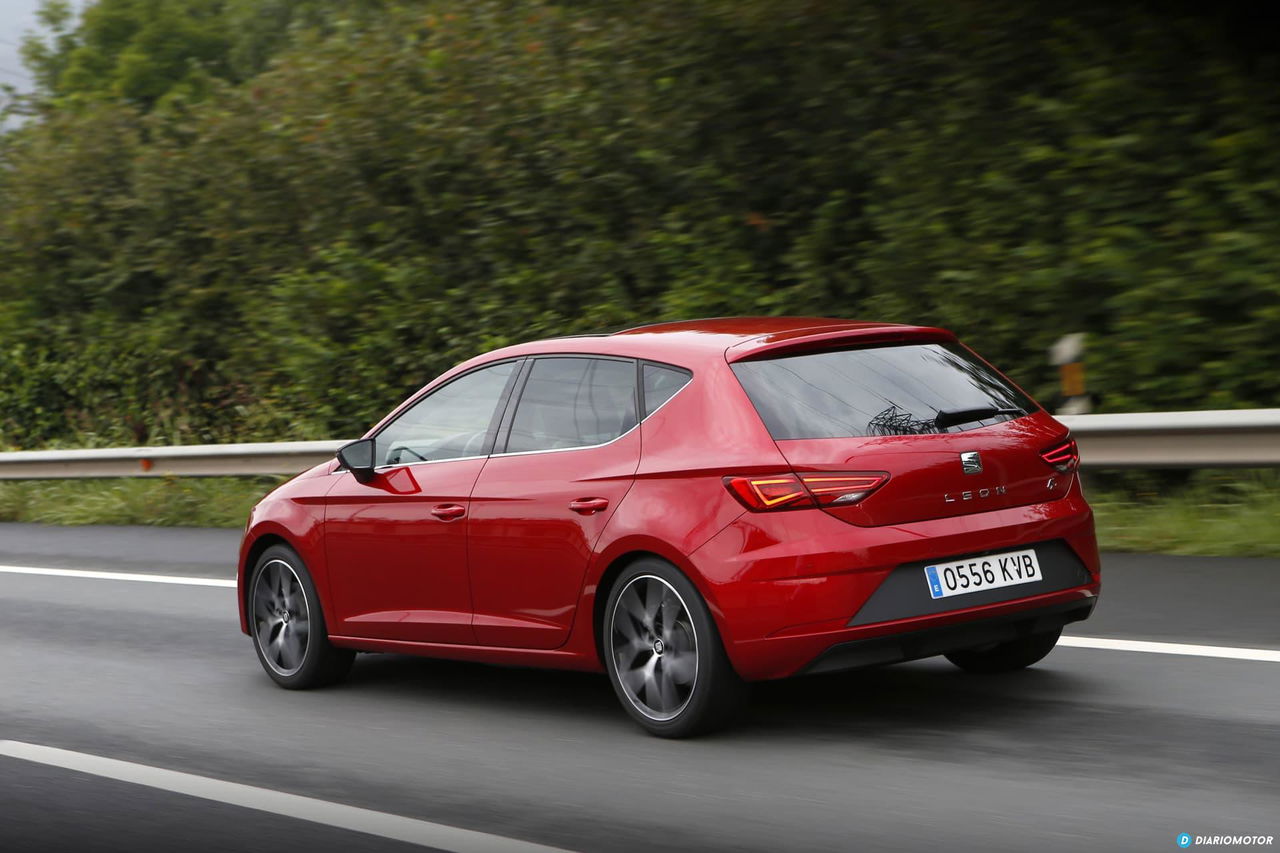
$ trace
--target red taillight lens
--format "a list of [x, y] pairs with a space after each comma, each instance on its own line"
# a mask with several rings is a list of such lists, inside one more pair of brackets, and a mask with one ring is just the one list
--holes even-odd
[[756, 511], [810, 507], [815, 505], [812, 497], [793, 473], [755, 477], [726, 477], [725, 482], [730, 491], [749, 509]]
[[1043, 451], [1040, 456], [1045, 462], [1059, 471], [1065, 473], [1076, 470], [1079, 466], [1079, 456], [1077, 442], [1072, 439]]
[[800, 478], [819, 505], [846, 505], [859, 502], [889, 479], [888, 474], [877, 472], [834, 473], [821, 472], [800, 474]]
[[889, 479], [888, 475], [880, 472], [811, 472], [797, 475], [791, 473], [753, 477], [725, 477], [725, 483], [731, 493], [750, 510], [761, 511], [807, 508], [818, 506], [841, 506], [856, 504]]

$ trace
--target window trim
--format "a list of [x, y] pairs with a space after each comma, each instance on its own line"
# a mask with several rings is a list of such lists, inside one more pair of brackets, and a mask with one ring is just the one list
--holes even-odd
[[[495, 409], [496, 417], [490, 424], [494, 432], [484, 454], [433, 460], [418, 460], [378, 466], [374, 469], [379, 472], [400, 468], [509, 456], [518, 456], [594, 449], [607, 446], [625, 438], [687, 389], [696, 377], [695, 371], [683, 366], [646, 358], [589, 353], [564, 352], [511, 357], [481, 364], [452, 378], [447, 382], [423, 391], [401, 406], [401, 414], [455, 381], [480, 370], [511, 362], [519, 363], [517, 369], [506, 387]], [[679, 371], [689, 375], [689, 381], [651, 412], [638, 418], [636, 424], [622, 434], [607, 442], [576, 447], [521, 451], [497, 451], [498, 446], [505, 448], [517, 403], [522, 394], [534, 361], [543, 358], [594, 358], [635, 363], [636, 369], [636, 403], [638, 416], [644, 412], [643, 378], [643, 366], [647, 364]], [[365, 437], [374, 439], [399, 420], [398, 416]], [[330, 473], [337, 474], [346, 473], [347, 469], [340, 467]]]
[[[492, 455], [505, 416], [510, 406], [514, 390], [526, 371], [530, 357], [518, 356], [480, 364], [451, 378], [446, 382], [424, 390], [403, 404], [395, 417], [365, 437], [374, 440], [376, 450], [378, 437], [418, 405], [441, 390], [474, 373], [504, 364], [515, 363], [516, 369], [508, 380], [494, 407], [494, 412], [486, 429], [488, 436], [481, 452], [473, 455], [431, 460], [417, 460], [374, 466], [378, 472], [401, 468], [487, 458]], [[340, 467], [335, 473], [347, 470]]]

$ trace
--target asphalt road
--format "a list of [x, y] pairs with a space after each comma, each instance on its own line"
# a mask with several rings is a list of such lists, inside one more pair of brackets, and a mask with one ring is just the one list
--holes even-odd
[[[261, 671], [248, 638], [238, 633], [232, 589], [0, 573], [0, 741], [42, 745], [189, 774], [303, 796], [488, 834], [581, 851], [740, 850], [1155, 851], [1176, 849], [1175, 834], [1280, 836], [1280, 662], [1060, 647], [1034, 669], [1010, 676], [967, 676], [941, 660], [758, 686], [742, 726], [715, 737], [671, 743], [646, 736], [625, 718], [603, 677], [369, 655], [360, 657], [348, 683], [304, 694], [277, 689]], [[286, 816], [9, 757], [0, 757], [0, 850], [422, 850], [408, 844]], [[1105, 562], [1103, 599], [1093, 620], [1071, 627], [1076, 635], [1280, 650], [1280, 561], [1111, 555]], [[232, 577], [237, 531], [0, 526], [0, 564], [223, 578]]]

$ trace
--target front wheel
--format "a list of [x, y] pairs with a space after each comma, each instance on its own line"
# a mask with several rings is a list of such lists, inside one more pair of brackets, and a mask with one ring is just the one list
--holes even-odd
[[979, 649], [960, 650], [946, 654], [947, 659], [957, 666], [967, 671], [979, 673], [1003, 673], [1025, 668], [1043, 659], [1055, 646], [1061, 634], [1061, 629], [1047, 633], [1037, 634]]
[[703, 733], [726, 724], [743, 705], [746, 697], [745, 685], [731, 666], [707, 606], [693, 584], [671, 564], [654, 557], [634, 561], [614, 582], [605, 610], [603, 644], [606, 667], [617, 696], [630, 716], [650, 733], [663, 737], [676, 738]]
[[276, 544], [265, 550], [259, 559], [251, 577], [249, 592], [250, 624], [253, 641], [261, 664], [270, 677], [280, 686], [291, 689], [303, 689], [335, 683], [346, 676], [354, 659], [354, 651], [336, 648], [329, 643], [324, 618], [314, 584], [300, 557], [292, 549]]

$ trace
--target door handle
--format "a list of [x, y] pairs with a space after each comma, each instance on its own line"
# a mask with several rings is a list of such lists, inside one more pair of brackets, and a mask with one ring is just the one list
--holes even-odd
[[595, 497], [579, 499], [570, 502], [569, 507], [572, 511], [585, 515], [590, 515], [608, 508], [609, 502], [607, 499]]
[[433, 516], [443, 521], [450, 521], [458, 519], [464, 516], [466, 512], [466, 507], [456, 504], [442, 504], [434, 507], [430, 511]]

